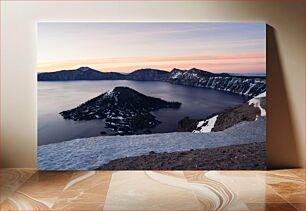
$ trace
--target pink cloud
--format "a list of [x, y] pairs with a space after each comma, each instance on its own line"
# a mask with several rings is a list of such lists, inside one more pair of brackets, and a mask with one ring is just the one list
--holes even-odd
[[155, 68], [169, 70], [176, 68], [188, 69], [194, 67], [214, 72], [240, 72], [265, 71], [266, 55], [261, 53], [247, 53], [243, 54], [239, 53], [240, 54], [229, 54], [207, 55], [172, 56], [129, 57], [113, 58], [108, 58], [85, 60], [74, 60], [44, 63], [38, 65], [38, 72], [51, 71], [55, 71], [63, 69], [73, 69], [82, 66], [88, 66], [103, 71], [109, 71], [130, 72], [136, 69], [143, 68]]

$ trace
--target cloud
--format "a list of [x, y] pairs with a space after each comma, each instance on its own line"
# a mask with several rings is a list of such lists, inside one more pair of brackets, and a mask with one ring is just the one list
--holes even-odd
[[38, 63], [63, 60], [81, 60], [85, 59], [92, 60], [93, 58], [122, 57], [158, 56], [185, 55], [228, 53], [240, 53], [265, 52], [265, 42], [264, 27], [258, 27], [258, 24], [250, 23], [157, 23], [45, 23], [38, 26]]

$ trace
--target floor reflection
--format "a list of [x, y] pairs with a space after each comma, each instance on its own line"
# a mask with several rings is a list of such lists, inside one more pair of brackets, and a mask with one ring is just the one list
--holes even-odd
[[1, 183], [1, 210], [128, 210], [305, 210], [305, 169], [292, 169], [268, 171], [113, 171], [79, 171], [41, 172], [31, 169], [1, 169], [0, 175]]

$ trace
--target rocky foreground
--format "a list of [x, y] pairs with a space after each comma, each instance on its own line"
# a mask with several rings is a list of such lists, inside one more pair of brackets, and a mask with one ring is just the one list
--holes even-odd
[[146, 155], [153, 151], [160, 154], [165, 152], [169, 153], [187, 151], [198, 149], [209, 149], [228, 146], [257, 143], [265, 143], [266, 137], [266, 119], [260, 116], [256, 121], [245, 121], [238, 124], [223, 131], [208, 133], [200, 133], [182, 132], [142, 135], [116, 136], [103, 136], [88, 138], [78, 139], [40, 146], [38, 148], [38, 166], [40, 170], [83, 170], [96, 169], [113, 160], [128, 157], [132, 157]]
[[254, 170], [259, 169], [261, 170], [266, 168], [265, 160], [266, 154], [265, 143], [252, 143], [250, 144], [235, 145], [208, 149], [199, 149], [186, 151], [167, 153], [156, 153], [153, 151], [146, 155], [131, 157], [127, 157], [114, 160], [96, 169], [99, 170], [187, 170], [239, 170]]
[[205, 133], [222, 131], [235, 125], [241, 122], [248, 121], [256, 121], [259, 117], [266, 118], [266, 92], [264, 92], [259, 95], [253, 98], [248, 101], [237, 106], [232, 108], [229, 108], [221, 112], [214, 114], [207, 118], [203, 120], [191, 119], [187, 117], [179, 121], [177, 130], [181, 132], [188, 132]]

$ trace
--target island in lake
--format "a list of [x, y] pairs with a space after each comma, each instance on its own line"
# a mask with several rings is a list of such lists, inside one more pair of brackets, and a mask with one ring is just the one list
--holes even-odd
[[171, 108], [178, 109], [182, 104], [178, 102], [168, 102], [158, 98], [147, 96], [138, 92], [135, 90], [128, 87], [115, 87], [114, 89], [100, 95], [86, 102], [75, 108], [60, 113], [64, 119], [70, 119], [76, 121], [99, 119], [105, 119], [106, 127], [111, 129], [121, 135], [129, 135], [133, 134], [137, 131], [146, 129], [145, 133], [150, 133], [149, 128], [153, 128], [160, 123], [150, 112], [156, 110], [163, 108]]

